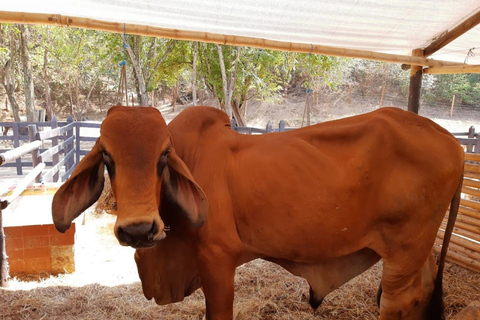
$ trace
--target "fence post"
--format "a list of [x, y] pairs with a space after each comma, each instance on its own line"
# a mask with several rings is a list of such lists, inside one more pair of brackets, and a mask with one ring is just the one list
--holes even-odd
[[[59, 153], [55, 153], [52, 157], [52, 167], [53, 167], [58, 164], [59, 160]], [[58, 127], [58, 121], [56, 117], [57, 116], [54, 116], [51, 121], [51, 129], [54, 129]], [[54, 136], [56, 137], [52, 137], [52, 147], [56, 147], [58, 144], [58, 136]], [[53, 182], [58, 182], [59, 178], [59, 171], [56, 172], [53, 177]]]
[[[19, 125], [16, 121], [15, 123], [14, 121], [12, 131], [13, 129], [13, 146], [14, 148], [18, 148], [20, 146], [19, 139]], [[23, 175], [23, 173], [21, 157], [20, 157], [16, 159], [16, 165], [17, 175]]]
[[269, 120], [266, 126], [266, 133], [271, 133], [272, 131], [272, 122]]
[[80, 161], [80, 155], [81, 157], [80, 150], [80, 126], [81, 122], [77, 121], [75, 126], [76, 130], [76, 138], [75, 136], [76, 144], [76, 163], [77, 165]]
[[279, 123], [279, 132], [284, 132], [285, 130], [285, 121], [283, 120], [282, 119]]
[[4, 231], [3, 222], [2, 209], [5, 209], [7, 206], [7, 201], [2, 201], [0, 205], [0, 248], [1, 252], [0, 267], [0, 287], [6, 287], [8, 286], [9, 274], [9, 270], [8, 257], [6, 251], [5, 235]]
[[[468, 138], [474, 139], [475, 137], [475, 130], [474, 126], [471, 126], [469, 129], [468, 134]], [[471, 153], [473, 152], [473, 148], [474, 144], [473, 143], [469, 143], [467, 146], [467, 152]]]
[[[65, 162], [65, 172], [69, 172], [67, 171], [71, 169], [74, 164], [74, 156], [72, 156], [69, 160]], [[71, 142], [73, 143], [68, 144], [65, 149], [65, 156], [72, 150], [74, 149], [74, 141]], [[65, 140], [67, 140], [72, 137], [73, 137], [73, 128], [66, 132]], [[72, 116], [70, 114], [67, 118], [67, 125], [71, 124], [74, 120]]]
[[[37, 140], [37, 126], [32, 124], [33, 125], [28, 125], [28, 130], [29, 138], [30, 142]], [[32, 160], [33, 168], [34, 168], [39, 164], [38, 155], [38, 149], [36, 149], [31, 151]], [[41, 176], [41, 174], [40, 174], [35, 178], [35, 182], [40, 182]]]

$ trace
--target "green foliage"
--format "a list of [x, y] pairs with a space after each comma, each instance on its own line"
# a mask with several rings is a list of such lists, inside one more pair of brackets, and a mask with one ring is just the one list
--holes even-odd
[[434, 75], [427, 78], [427, 84], [424, 88], [426, 98], [428, 102], [432, 104], [437, 101], [448, 102], [452, 101], [453, 94], [455, 95], [457, 100], [460, 104], [473, 105], [480, 105], [480, 74], [454, 74], [452, 75]]

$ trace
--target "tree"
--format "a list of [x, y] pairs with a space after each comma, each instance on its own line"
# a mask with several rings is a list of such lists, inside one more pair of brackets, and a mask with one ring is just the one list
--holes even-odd
[[20, 30], [20, 47], [22, 67], [23, 67], [25, 99], [25, 104], [27, 121], [36, 121], [35, 112], [35, 97], [33, 76], [29, 53], [30, 32], [28, 26], [22, 25], [17, 25]]
[[3, 47], [1, 52], [2, 62], [4, 61], [4, 64], [1, 70], [0, 77], [1, 83], [5, 90], [10, 104], [13, 117], [15, 122], [20, 122], [20, 118], [19, 113], [20, 108], [16, 100], [15, 94], [16, 86], [16, 79], [15, 72], [16, 60], [18, 53], [18, 43], [16, 37], [16, 32], [18, 31], [14, 26], [10, 25], [4, 28], [6, 30], [4, 34], [8, 35], [4, 38], [8, 39], [8, 46]]

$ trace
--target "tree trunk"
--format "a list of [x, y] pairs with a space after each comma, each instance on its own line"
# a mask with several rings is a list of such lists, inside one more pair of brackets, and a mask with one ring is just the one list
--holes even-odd
[[[145, 79], [140, 65], [140, 56], [136, 57], [135, 54], [130, 46], [127, 46], [127, 52], [131, 62], [133, 66], [137, 81], [140, 94], [140, 106], [150, 106], [150, 100], [147, 91]], [[139, 54], [141, 42], [141, 36], [135, 36], [137, 45], [137, 51]]]
[[21, 59], [23, 68], [24, 80], [25, 100], [27, 121], [35, 121], [35, 102], [34, 87], [32, 69], [29, 54], [29, 39], [30, 35], [28, 27], [24, 25], [19, 25], [20, 33], [20, 39]]
[[172, 106], [172, 112], [176, 111], [175, 110], [176, 105], [178, 96], [179, 83], [177, 81], [175, 85], [172, 89], [172, 102], [171, 100]]
[[194, 42], [193, 58], [193, 62], [192, 89], [192, 95], [193, 105], [196, 106], [197, 104], [197, 84], [196, 86], [197, 78], [197, 62], [198, 46], [198, 42]]
[[11, 108], [13, 117], [15, 122], [20, 122], [19, 111], [19, 106], [16, 100], [15, 95], [16, 84], [15, 81], [15, 73], [14, 71], [17, 54], [17, 43], [15, 38], [15, 34], [12, 29], [10, 32], [10, 42], [9, 46], [10, 52], [10, 58], [5, 65], [1, 70], [0, 78], [1, 82], [5, 89]]
[[44, 55], [43, 73], [44, 79], [45, 92], [46, 110], [46, 120], [49, 121], [52, 119], [52, 108], [50, 92], [49, 87], [49, 81], [47, 73], [48, 55], [48, 49], [45, 48]]
[[229, 95], [228, 88], [228, 84], [224, 60], [223, 56], [222, 47], [221, 45], [217, 44], [217, 48], [219, 57], [219, 62], [221, 70], [222, 80], [223, 85], [224, 101], [225, 110], [230, 120], [232, 117], [232, 112], [230, 100], [228, 99]]

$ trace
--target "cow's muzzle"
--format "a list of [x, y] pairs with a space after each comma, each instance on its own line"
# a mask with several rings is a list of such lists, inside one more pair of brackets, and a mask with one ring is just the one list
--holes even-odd
[[151, 247], [155, 246], [156, 242], [165, 238], [166, 236], [163, 223], [160, 222], [161, 226], [159, 226], [159, 223], [155, 221], [151, 222], [135, 222], [124, 225], [117, 225], [115, 232], [117, 238], [122, 245], [130, 246], [134, 248], [144, 248]]

